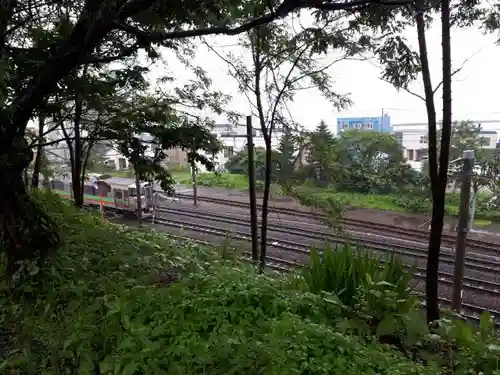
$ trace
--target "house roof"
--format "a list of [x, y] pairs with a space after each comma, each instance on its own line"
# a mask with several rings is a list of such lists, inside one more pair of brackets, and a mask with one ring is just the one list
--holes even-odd
[[100, 182], [105, 182], [109, 185], [121, 185], [128, 186], [132, 184], [135, 184], [135, 180], [131, 178], [130, 178], [111, 177], [106, 179], [100, 180]]

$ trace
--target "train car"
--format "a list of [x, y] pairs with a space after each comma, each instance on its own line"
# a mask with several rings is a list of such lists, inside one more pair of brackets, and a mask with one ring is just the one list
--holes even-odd
[[[112, 210], [137, 212], [137, 197], [136, 184], [134, 179], [127, 178], [107, 177], [109, 178], [100, 179], [92, 183], [87, 180], [84, 184], [84, 205], [99, 206], [102, 199], [104, 207], [114, 209]], [[140, 182], [140, 193], [142, 211], [146, 213], [153, 211], [155, 202], [152, 185], [148, 182]], [[56, 180], [51, 182], [49, 187], [57, 194], [62, 197], [68, 199], [73, 199], [72, 184]]]

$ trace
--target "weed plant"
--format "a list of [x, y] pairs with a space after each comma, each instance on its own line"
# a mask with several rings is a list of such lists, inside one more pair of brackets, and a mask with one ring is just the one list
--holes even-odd
[[400, 261], [392, 254], [387, 257], [377, 256], [367, 250], [357, 248], [347, 244], [334, 248], [312, 249], [310, 257], [309, 266], [303, 269], [301, 274], [304, 281], [304, 286], [312, 293], [323, 291], [334, 293], [344, 305], [353, 306], [358, 290], [371, 282], [386, 282], [393, 285], [400, 298], [407, 298], [411, 292], [410, 285], [413, 276]]

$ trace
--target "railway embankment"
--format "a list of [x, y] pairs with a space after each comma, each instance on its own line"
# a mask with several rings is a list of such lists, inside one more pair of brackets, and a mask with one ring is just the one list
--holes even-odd
[[346, 245], [339, 252], [327, 252], [322, 263], [314, 253], [310, 265], [294, 278], [283, 277], [271, 271], [260, 274], [229, 249], [214, 248], [150, 231], [136, 231], [124, 226], [100, 221], [98, 217], [81, 213], [48, 192], [38, 196], [39, 201], [57, 222], [65, 244], [40, 268], [28, 267], [29, 273], [9, 284], [2, 280], [0, 298], [0, 320], [3, 324], [0, 339], [0, 371], [6, 374], [89, 373], [112, 374], [146, 374], [159, 373], [180, 374], [277, 373], [416, 374], [438, 374], [471, 369], [490, 375], [496, 369], [500, 343], [493, 332], [493, 324], [484, 316], [480, 329], [456, 319], [444, 319], [435, 331], [430, 332], [422, 319], [417, 299], [407, 289], [409, 281], [400, 263], [394, 261], [383, 263]]

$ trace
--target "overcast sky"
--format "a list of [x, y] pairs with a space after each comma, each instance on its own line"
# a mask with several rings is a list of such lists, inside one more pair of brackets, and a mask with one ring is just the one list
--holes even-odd
[[[324, 120], [335, 129], [337, 117], [380, 116], [383, 109], [390, 115], [392, 124], [426, 121], [424, 102], [417, 98], [403, 91], [397, 92], [391, 85], [380, 80], [380, 71], [375, 62], [359, 61], [342, 61], [328, 69], [335, 83], [335, 90], [340, 93], [350, 93], [353, 104], [348, 110], [339, 113], [314, 89], [299, 93], [289, 107], [293, 118], [307, 128], [314, 128], [320, 120]], [[454, 120], [499, 120], [499, 124], [493, 127], [500, 129], [500, 111], [498, 89], [500, 85], [500, 46], [495, 44], [496, 37], [473, 29], [462, 29], [452, 31], [452, 49], [453, 69], [457, 69], [467, 60], [461, 72], [454, 76], [452, 85], [453, 95], [453, 112]], [[206, 47], [200, 47], [196, 60], [209, 74], [215, 86], [224, 92], [233, 96], [231, 108], [242, 113], [248, 113], [249, 107], [246, 97], [238, 92], [235, 80], [227, 74], [228, 66]], [[441, 46], [440, 26], [437, 24], [427, 32], [428, 46], [433, 85], [437, 85], [441, 80]], [[242, 54], [241, 47], [235, 46], [238, 37], [216, 37], [209, 40], [222, 53], [231, 52], [237, 54]], [[177, 78], [188, 77], [182, 65], [165, 55], [169, 63], [169, 70], [174, 71]], [[412, 44], [416, 46], [416, 29], [406, 30], [405, 35]], [[153, 80], [164, 73], [165, 67], [158, 63], [151, 76]], [[441, 116], [441, 91], [435, 94], [439, 119]], [[423, 94], [419, 78], [419, 83], [414, 84], [413, 91]], [[227, 118], [215, 116], [217, 122], [225, 122]]]

